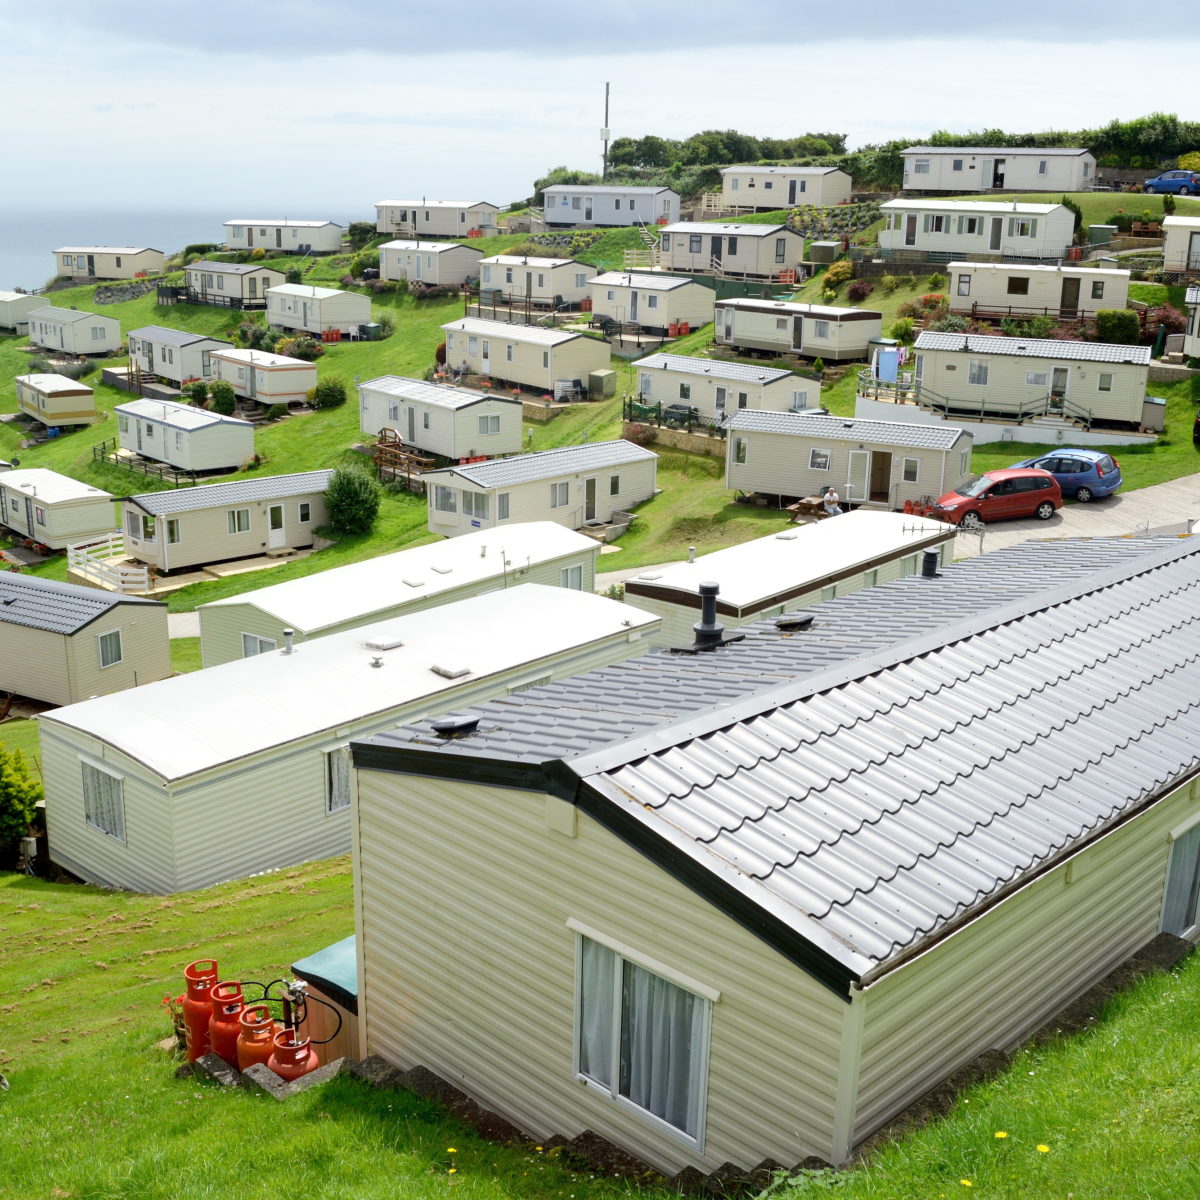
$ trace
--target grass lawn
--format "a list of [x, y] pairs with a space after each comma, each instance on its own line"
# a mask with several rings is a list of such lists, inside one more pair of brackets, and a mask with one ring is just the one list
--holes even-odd
[[20, 751], [30, 772], [40, 778], [40, 747], [37, 720], [12, 718], [0, 723], [0, 745], [9, 751], [16, 750]]

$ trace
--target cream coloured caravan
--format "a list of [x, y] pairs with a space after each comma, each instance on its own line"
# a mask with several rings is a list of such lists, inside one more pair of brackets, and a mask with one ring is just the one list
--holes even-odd
[[736, 165], [721, 169], [721, 205], [727, 209], [772, 210], [803, 205], [826, 207], [848, 203], [851, 197], [852, 180], [847, 173], [835, 167], [772, 166]]
[[92, 388], [73, 379], [54, 373], [41, 373], [16, 376], [14, 380], [19, 410], [46, 427], [86, 426], [100, 420]]
[[237, 395], [268, 406], [275, 404], [301, 404], [307, 401], [309, 391], [317, 385], [317, 372], [315, 364], [306, 360], [259, 350], [231, 349], [211, 352], [214, 377], [230, 384]]
[[903, 190], [909, 193], [985, 193], [991, 191], [1014, 193], [1031, 192], [1076, 192], [1088, 190], [1094, 184], [1097, 161], [1086, 148], [913, 146], [903, 151]]
[[116, 406], [119, 446], [146, 458], [166, 463], [181, 470], [193, 472], [231, 470], [249, 461], [254, 455], [254, 427], [250, 422], [192, 406], [158, 399], [137, 399]]
[[870, 340], [881, 337], [883, 313], [871, 310], [749, 298], [731, 298], [717, 301], [715, 307], [715, 339], [717, 344], [775, 354], [796, 354], [829, 362], [865, 359], [868, 355]]
[[446, 365], [453, 370], [463, 371], [553, 396], [557, 380], [573, 385], [577, 379], [585, 389], [590, 372], [609, 367], [611, 355], [608, 343], [575, 332], [472, 318], [465, 318], [442, 325], [446, 335]]
[[714, 289], [686, 277], [673, 277], [656, 273], [634, 273], [610, 270], [588, 281], [594, 317], [604, 317], [622, 324], [636, 325], [646, 330], [666, 334], [671, 327], [686, 323], [692, 331], [713, 320]]
[[821, 380], [798, 375], [786, 369], [667, 353], [657, 353], [634, 362], [637, 395], [642, 404], [692, 407], [703, 421], [720, 422], [736, 411], [747, 408], [781, 411], [797, 411], [820, 406]]
[[65, 309], [50, 305], [32, 310], [28, 315], [30, 344], [78, 355], [100, 355], [113, 353], [120, 349], [122, 338], [120, 322], [114, 318], [72, 308]]
[[469, 279], [478, 278], [482, 252], [474, 247], [453, 242], [422, 242], [418, 240], [393, 240], [379, 245], [380, 265], [380, 278], [384, 280], [418, 282], [432, 286], [459, 287]]
[[242, 218], [225, 221], [224, 226], [227, 246], [232, 250], [247, 249], [261, 249], [269, 253], [335, 253], [341, 248], [343, 227], [331, 221], [279, 219], [256, 219]]
[[1044, 314], [1059, 320], [1092, 319], [1100, 309], [1121, 309], [1127, 306], [1130, 275], [1128, 270], [1092, 268], [1069, 264], [1043, 265], [999, 263], [951, 262], [948, 266], [947, 294], [951, 311], [983, 319], [1024, 318]]
[[785, 225], [767, 225], [685, 221], [663, 227], [658, 255], [658, 265], [665, 270], [766, 280], [778, 278], [781, 272], [794, 271], [805, 258], [804, 236]]
[[482, 201], [431, 201], [423, 200], [385, 200], [375, 204], [377, 232], [402, 234], [414, 237], [443, 237], [490, 236], [496, 233], [498, 205]]
[[64, 246], [55, 250], [56, 273], [70, 278], [84, 281], [118, 279], [123, 279], [162, 274], [165, 266], [165, 255], [161, 250], [141, 247], [85, 246]]
[[306, 284], [282, 284], [268, 289], [266, 316], [269, 324], [320, 336], [331, 330], [357, 334], [361, 326], [371, 321], [371, 303], [369, 297], [358, 293]]
[[54, 549], [59, 549], [108, 534], [117, 527], [112, 494], [49, 469], [21, 467], [0, 473], [0, 523], [18, 535]]

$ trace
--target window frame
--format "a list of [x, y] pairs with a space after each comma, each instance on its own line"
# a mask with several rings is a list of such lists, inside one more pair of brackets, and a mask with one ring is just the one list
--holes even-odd
[[[251, 532], [250, 508], [234, 508], [227, 510], [227, 532], [230, 537], [240, 534]], [[245, 522], [244, 527], [242, 523], [243, 516]]]
[[[278, 644], [276, 640], [262, 635], [240, 631], [242, 646], [242, 658], [248, 658], [278, 650]], [[250, 654], [246, 653], [247, 641], [252, 641], [259, 647]]]
[[[350, 757], [349, 744], [347, 743], [332, 748], [323, 752], [324, 787], [326, 816], [333, 816], [348, 811], [352, 806], [355, 788], [355, 775]], [[338, 763], [344, 767], [344, 777], [339, 770]]]
[[[101, 670], [120, 664], [123, 660], [123, 641], [120, 628], [103, 632], [97, 635], [97, 651], [99, 664]], [[106, 639], [116, 638], [116, 657], [106, 661], [105, 645]]]
[[[124, 845], [128, 844], [125, 816], [123, 786], [125, 776], [109, 767], [80, 756], [82, 783], [82, 796], [84, 819], [87, 826]], [[99, 775], [116, 782], [115, 802], [112, 815], [116, 817], [112, 829], [102, 824], [96, 810], [96, 799], [89, 785], [89, 779]], [[112, 804], [112, 797], [108, 797], [108, 801]]]
[[[907, 456], [902, 458], [902, 481], [905, 483], [910, 483], [914, 484], [919, 483], [920, 459], [916, 457], [909, 457]], [[909, 474], [910, 468], [910, 463], [912, 468], [911, 479]]]
[[809, 447], [808, 470], [827, 471], [831, 470], [832, 458], [831, 449], [826, 447]]

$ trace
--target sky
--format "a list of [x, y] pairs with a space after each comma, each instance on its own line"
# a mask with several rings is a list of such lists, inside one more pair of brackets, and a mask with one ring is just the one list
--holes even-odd
[[[685, 136], [705, 128], [734, 128], [764, 137], [828, 130], [847, 133], [851, 146], [898, 137], [924, 138], [934, 130], [1088, 128], [1162, 108], [1190, 118], [1182, 92], [1158, 94], [1135, 66], [1162, 60], [1162, 43], [1128, 36], [1128, 3], [1071, 0], [1038, 8], [1037, 39], [1021, 40], [1028, 22], [1005, 7], [856, 0], [853, 25], [837, 19], [837, 8], [801, 0], [604, 1], [574, 7], [542, 0], [456, 0], [451, 4], [416, 4], [411, 0], [240, 0], [56, 0], [53, 5], [0, 0], [0, 72], [11, 97], [35, 97], [3, 130], [4, 158], [20, 185], [0, 192], [0, 208], [161, 210], [170, 206], [227, 211], [230, 217], [367, 219], [382, 198], [483, 199], [502, 205], [530, 194], [532, 180], [557, 164], [598, 170], [605, 80], [611, 82], [611, 136]], [[1172, 41], [1172, 61], [1195, 61], [1200, 39]], [[1161, 4], [1153, 28], [1163, 29]]]

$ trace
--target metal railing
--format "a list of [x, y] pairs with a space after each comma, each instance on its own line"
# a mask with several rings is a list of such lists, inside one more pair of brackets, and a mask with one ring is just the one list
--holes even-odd
[[124, 558], [126, 554], [123, 532], [115, 531], [102, 538], [67, 546], [68, 570], [94, 582], [104, 589], [123, 593], [138, 594], [152, 590], [150, 569], [143, 565], [131, 565], [116, 561]]
[[672, 413], [664, 410], [672, 406], [665, 406], [661, 403], [645, 403], [629, 397], [623, 407], [624, 420], [635, 423], [652, 424], [658, 427], [676, 429], [691, 433], [697, 433], [722, 439], [727, 438], [727, 431], [722, 420], [707, 419], [697, 414]]

